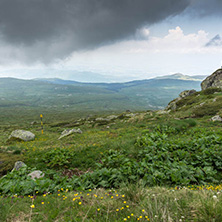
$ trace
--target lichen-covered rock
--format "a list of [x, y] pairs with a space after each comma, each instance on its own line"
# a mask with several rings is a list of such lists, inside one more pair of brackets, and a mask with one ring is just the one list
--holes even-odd
[[202, 81], [201, 85], [201, 89], [204, 90], [208, 88], [214, 87], [217, 88], [222, 88], [222, 68], [217, 70], [213, 73], [213, 74], [209, 76], [204, 80]]
[[22, 167], [26, 167], [27, 166], [24, 162], [20, 161], [19, 161], [15, 162], [15, 163], [14, 167], [12, 171], [17, 170], [18, 170]]
[[180, 93], [179, 96], [180, 98], [184, 98], [195, 93], [197, 91], [193, 89], [191, 90], [186, 90]]
[[78, 127], [77, 131], [76, 129], [67, 129], [62, 132], [60, 137], [58, 138], [60, 139], [64, 137], [68, 136], [74, 133], [78, 133], [82, 134], [82, 132]]
[[222, 122], [222, 118], [218, 115], [215, 116], [210, 119], [214, 122], [217, 121]]
[[45, 174], [41, 171], [40, 170], [36, 170], [28, 174], [28, 176], [32, 177], [30, 178], [34, 180], [37, 179], [44, 177]]
[[30, 141], [35, 139], [35, 134], [31, 133], [30, 131], [20, 130], [16, 130], [14, 131], [13, 131], [9, 137], [9, 140], [14, 139], [18, 139], [24, 141]]

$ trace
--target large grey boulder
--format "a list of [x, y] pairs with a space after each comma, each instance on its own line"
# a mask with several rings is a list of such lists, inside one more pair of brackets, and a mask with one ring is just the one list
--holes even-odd
[[30, 131], [20, 130], [16, 130], [14, 131], [13, 131], [9, 137], [9, 140], [14, 139], [18, 139], [24, 141], [30, 141], [35, 139], [35, 134], [31, 133]]
[[28, 174], [28, 176], [32, 177], [30, 178], [34, 180], [37, 179], [44, 177], [45, 174], [41, 171], [40, 170], [36, 170]]
[[26, 167], [27, 165], [25, 163], [21, 161], [17, 161], [16, 163], [15, 161], [14, 169], [13, 167], [12, 171], [17, 170], [18, 170], [23, 167]]
[[202, 81], [201, 85], [201, 89], [204, 90], [208, 88], [214, 87], [218, 88], [222, 88], [222, 68], [219, 69], [214, 72], [214, 73], [209, 76], [204, 80]]
[[60, 137], [59, 138], [59, 139], [63, 139], [61, 138], [66, 137], [74, 133], [78, 133], [82, 134], [82, 132], [78, 127], [77, 131], [76, 129], [66, 129], [62, 132]]

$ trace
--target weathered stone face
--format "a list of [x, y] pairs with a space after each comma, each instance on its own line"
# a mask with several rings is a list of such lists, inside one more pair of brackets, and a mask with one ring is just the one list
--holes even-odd
[[201, 89], [204, 90], [211, 87], [222, 88], [222, 68], [220, 69], [219, 69], [213, 73], [213, 74], [209, 76], [204, 80], [202, 81], [201, 85]]

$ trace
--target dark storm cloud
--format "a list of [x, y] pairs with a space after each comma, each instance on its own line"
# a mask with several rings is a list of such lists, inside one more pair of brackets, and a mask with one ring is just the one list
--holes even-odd
[[48, 62], [53, 61], [53, 59], [66, 57], [74, 51], [87, 49], [97, 47], [100, 45], [126, 38], [131, 35], [139, 28], [144, 25], [152, 24], [162, 20], [169, 16], [176, 15], [185, 9], [189, 4], [190, 0], [0, 0], [0, 38], [5, 47], [8, 46], [10, 56], [21, 60], [25, 60], [29, 62], [37, 61]]
[[191, 1], [190, 5], [185, 12], [185, 13], [189, 14], [193, 16], [198, 16], [202, 17], [207, 16], [218, 16], [222, 17], [222, 0], [189, 0]]

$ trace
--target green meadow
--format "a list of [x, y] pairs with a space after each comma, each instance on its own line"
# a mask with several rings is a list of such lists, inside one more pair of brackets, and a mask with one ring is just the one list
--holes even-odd
[[[71, 111], [48, 111], [44, 113], [38, 108], [30, 110], [20, 107], [10, 110], [5, 107], [1, 108], [1, 115], [0, 138], [1, 143], [0, 156], [0, 221], [160, 221], [222, 221], [222, 136], [221, 123], [209, 121], [211, 117], [220, 111], [220, 109], [212, 111], [211, 104], [216, 103], [215, 107], [220, 107], [221, 92], [209, 91], [197, 93], [177, 102], [177, 110], [169, 112], [148, 111], [130, 112], [113, 111], [105, 112]], [[7, 139], [14, 129], [21, 129], [30, 131], [36, 135], [33, 141], [25, 142]], [[76, 128], [82, 129], [82, 134], [72, 134], [59, 140], [62, 130]], [[33, 180], [27, 175], [34, 170], [40, 170], [46, 175], [42, 178]], [[22, 161], [27, 165], [16, 171], [12, 171], [15, 161]], [[44, 134], [41, 133], [40, 113], [43, 114]], [[111, 115], [116, 117], [111, 120], [105, 121]], [[197, 107], [204, 102], [201, 107], [198, 112]]]

